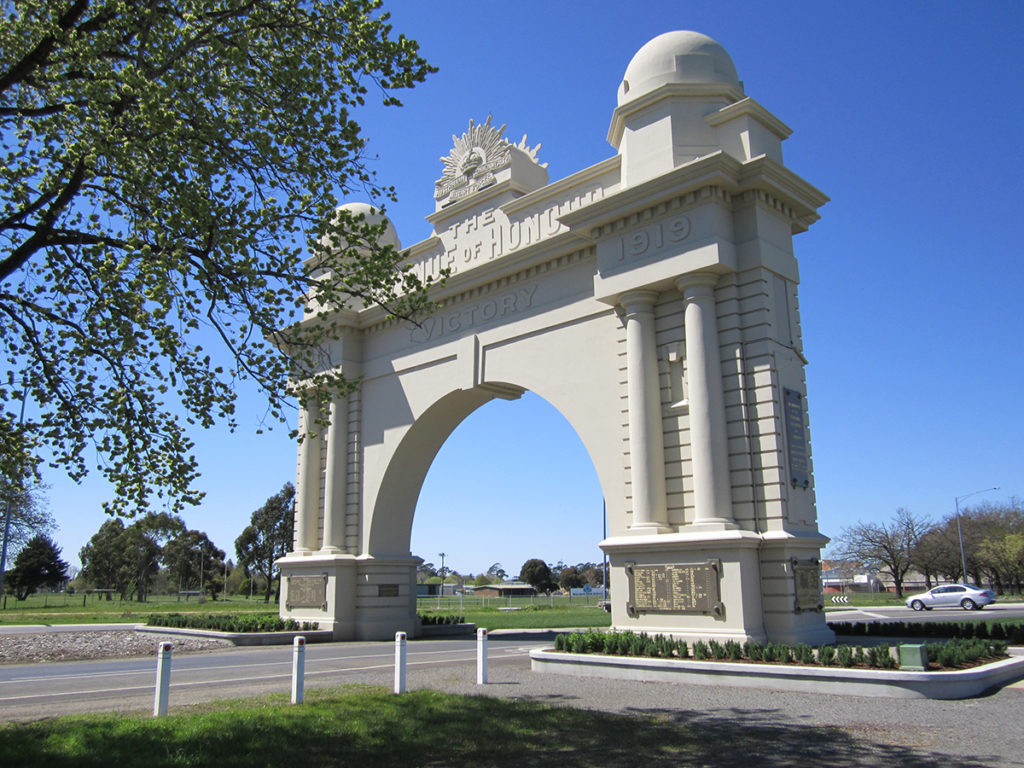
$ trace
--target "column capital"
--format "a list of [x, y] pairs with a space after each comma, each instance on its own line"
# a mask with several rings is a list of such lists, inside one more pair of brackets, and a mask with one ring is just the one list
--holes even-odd
[[646, 312], [653, 311], [653, 306], [659, 294], [656, 290], [639, 289], [626, 292], [621, 295], [619, 299], [619, 303], [627, 313]]
[[713, 295], [714, 289], [721, 277], [718, 273], [706, 271], [698, 271], [677, 277], [675, 281], [676, 288], [688, 298], [703, 295]]

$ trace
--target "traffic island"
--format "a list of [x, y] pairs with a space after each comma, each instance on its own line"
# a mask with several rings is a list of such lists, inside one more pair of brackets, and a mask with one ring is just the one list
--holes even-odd
[[858, 669], [771, 664], [630, 657], [572, 653], [540, 648], [530, 653], [532, 671], [545, 673], [652, 682], [664, 682], [694, 685], [768, 688], [785, 691], [899, 698], [962, 699], [978, 696], [1024, 677], [1024, 656], [1015, 656], [968, 669], [947, 671], [923, 671]]

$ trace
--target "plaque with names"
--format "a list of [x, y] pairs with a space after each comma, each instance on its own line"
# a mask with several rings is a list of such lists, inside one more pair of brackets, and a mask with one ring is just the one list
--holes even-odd
[[808, 488], [810, 483], [810, 475], [809, 456], [804, 418], [803, 397], [801, 393], [790, 389], [783, 389], [784, 413], [787, 441], [788, 464], [791, 484], [795, 487]]
[[399, 597], [399, 584], [378, 584], [378, 597]]
[[646, 613], [693, 613], [723, 615], [723, 606], [720, 600], [719, 579], [720, 561], [714, 560], [701, 564], [676, 564], [645, 566], [627, 564], [626, 571], [629, 584], [629, 603], [627, 607], [631, 614]]
[[801, 562], [793, 559], [792, 564], [795, 582], [795, 611], [798, 613], [806, 611], [823, 611], [823, 603], [821, 583], [821, 568], [818, 561], [812, 560]]
[[326, 575], [318, 576], [289, 576], [286, 607], [287, 611], [296, 608], [314, 608], [320, 610], [327, 610], [326, 592], [328, 579]]

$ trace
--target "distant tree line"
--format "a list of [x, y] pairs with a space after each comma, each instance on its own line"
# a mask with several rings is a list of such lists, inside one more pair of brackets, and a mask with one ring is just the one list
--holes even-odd
[[[166, 513], [149, 513], [127, 524], [121, 517], [105, 521], [78, 554], [83, 566], [75, 581], [76, 588], [102, 590], [110, 600], [116, 594], [123, 600], [146, 601], [151, 593], [201, 594], [215, 599], [223, 593], [262, 593], [265, 603], [280, 596], [280, 577], [274, 562], [291, 549], [294, 526], [294, 487], [290, 482], [251, 515], [250, 523], [236, 540], [237, 566], [226, 558], [226, 553], [214, 545], [205, 532], [189, 529], [179, 517]], [[12, 537], [15, 566], [5, 573], [4, 590], [22, 600], [39, 588], [58, 588], [76, 573], [59, 556], [61, 551], [44, 532], [55, 526], [36, 495], [17, 499], [18, 538]], [[26, 540], [25, 531], [38, 531]]]
[[[588, 585], [595, 587], [603, 584], [604, 575], [602, 565], [590, 562], [568, 565], [561, 561], [553, 566], [538, 558], [531, 558], [524, 563], [519, 572], [518, 580], [530, 584], [540, 593], [547, 594], [560, 589], [567, 591], [574, 588], [582, 588]], [[460, 573], [447, 567], [443, 582], [449, 584], [480, 586], [504, 582], [508, 579], [509, 575], [501, 563], [494, 563], [486, 572], [477, 575]], [[424, 562], [417, 569], [417, 582], [422, 583], [442, 584], [442, 575], [432, 562]]]
[[[999, 593], [1024, 591], [1024, 505], [1017, 498], [1003, 503], [985, 504], [963, 509], [958, 517], [952, 513], [936, 523], [900, 507], [891, 520], [880, 523], [858, 523], [843, 530], [830, 553], [831, 557], [855, 561], [890, 576], [898, 595], [902, 596], [907, 575], [913, 570], [921, 574], [929, 588], [935, 583], [964, 581], [975, 584], [989, 584]], [[960, 548], [961, 533], [967, 574], [964, 573]]]

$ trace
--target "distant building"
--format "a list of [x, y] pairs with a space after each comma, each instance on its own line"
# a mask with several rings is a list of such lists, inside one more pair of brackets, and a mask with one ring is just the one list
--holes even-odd
[[467, 591], [471, 591], [472, 594], [479, 597], [525, 597], [537, 595], [536, 589], [530, 585], [523, 582], [501, 582], [503, 583], [492, 584], [473, 587], [469, 585], [466, 586]]
[[885, 586], [877, 573], [865, 567], [862, 563], [851, 561], [826, 560], [822, 562], [822, 586], [824, 594], [833, 594], [847, 592], [876, 592], [887, 591]]

